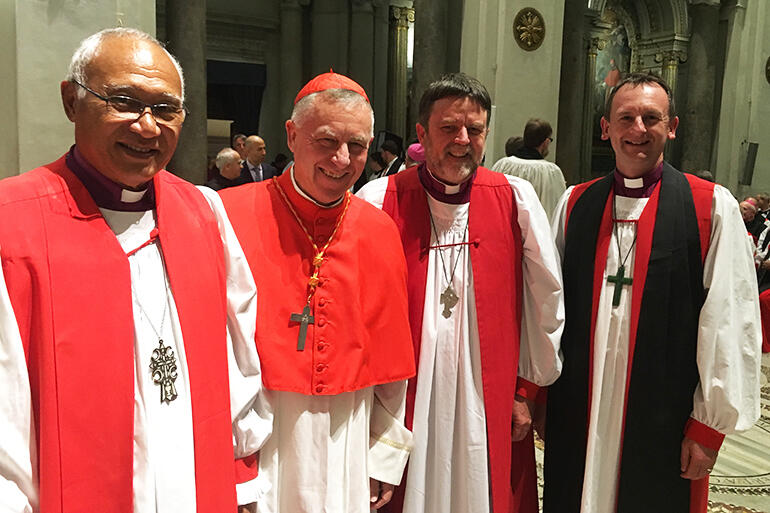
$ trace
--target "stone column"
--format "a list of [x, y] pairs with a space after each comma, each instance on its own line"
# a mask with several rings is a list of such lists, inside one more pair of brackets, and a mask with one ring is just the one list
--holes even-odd
[[593, 37], [588, 40], [587, 51], [587, 55], [584, 79], [582, 127], [581, 133], [582, 139], [581, 145], [582, 149], [581, 156], [581, 163], [579, 173], [579, 182], [586, 181], [591, 178], [592, 164], [593, 120], [594, 103], [593, 100], [593, 91], [594, 77], [596, 73], [596, 63], [598, 51], [605, 47], [605, 41], [597, 37]]
[[311, 57], [311, 72], [313, 76], [326, 72], [331, 68], [340, 73], [348, 74], [348, 20], [347, 3], [339, 0], [313, 0], [312, 4]]
[[373, 72], [374, 82], [371, 92], [367, 91], [370, 95], [370, 101], [375, 113], [375, 133], [385, 128], [386, 124], [388, 80], [388, 71], [387, 64], [388, 60], [389, 6], [388, 0], [374, 0], [374, 25], [373, 58], [374, 68]]
[[[672, 96], [676, 98], [678, 72], [680, 60], [682, 63], [686, 58], [684, 53], [678, 50], [670, 50], [656, 56], [656, 61], [662, 62], [662, 71], [661, 76], [666, 82], [671, 90]], [[670, 162], [675, 162], [677, 149], [678, 144], [674, 141], [668, 140], [665, 145], [664, 150], [664, 158]]]
[[415, 22], [415, 9], [391, 6], [388, 69], [388, 94], [387, 129], [403, 138], [406, 138], [407, 88], [407, 34], [409, 22]]
[[587, 53], [585, 52], [583, 43], [586, 31], [585, 6], [583, 2], [566, 1], [564, 19], [568, 20], [563, 27], [562, 48], [558, 119], [557, 129], [556, 162], [562, 170], [568, 184], [578, 183], [581, 179], [581, 154], [583, 127], [583, 105], [585, 82], [575, 81], [575, 77], [579, 77], [585, 66]]
[[448, 71], [446, 67], [447, 33], [447, 8], [445, 2], [438, 2], [434, 0], [415, 0], [414, 5], [416, 16], [414, 28], [414, 46], [420, 50], [414, 52], [414, 62], [413, 81], [415, 94], [412, 99], [411, 112], [418, 114], [419, 102], [421, 96], [431, 82], [435, 81]]
[[205, 182], [207, 171], [207, 104], [206, 93], [207, 89], [206, 68], [206, 0], [166, 0], [166, 34], [169, 49], [178, 59], [183, 69], [185, 78], [185, 103], [189, 112], [182, 129], [177, 148], [168, 170], [189, 181], [200, 185]]
[[289, 119], [295, 96], [302, 86], [302, 65], [303, 61], [302, 48], [303, 37], [302, 24], [302, 7], [299, 0], [282, 0], [280, 14], [280, 49], [281, 61], [280, 65], [281, 101], [281, 111], [283, 119]]
[[689, 171], [710, 168], [714, 136], [715, 100], [717, 81], [716, 73], [718, 56], [720, 7], [718, 3], [714, 5], [703, 4], [691, 5], [689, 9], [692, 21], [692, 31], [688, 53], [689, 78], [685, 103], [680, 110], [679, 142], [682, 150], [681, 169]]
[[374, 9], [372, 0], [353, 0], [351, 7], [351, 35], [348, 48], [349, 58], [349, 76], [361, 84], [368, 95], [372, 93], [372, 87], [374, 83], [374, 71], [375, 63], [373, 59], [374, 51]]

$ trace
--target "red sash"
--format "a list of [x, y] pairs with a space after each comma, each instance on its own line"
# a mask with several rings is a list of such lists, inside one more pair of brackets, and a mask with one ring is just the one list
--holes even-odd
[[[82, 183], [70, 172], [63, 159], [0, 183], [0, 215], [13, 222], [0, 223], [3, 269], [26, 353], [31, 389], [39, 474], [40, 510], [49, 513], [98, 511], [105, 509], [121, 513], [133, 512], [134, 327], [128, 259]], [[195, 459], [197, 512], [235, 511], [236, 504], [226, 347], [226, 301], [224, 253], [215, 219], [207, 202], [192, 185], [162, 170], [154, 177], [160, 243], [183, 334], [190, 382]]]
[[[522, 276], [521, 272], [522, 242], [513, 190], [504, 175], [479, 168], [471, 188], [469, 214], [469, 237], [479, 331], [483, 392], [485, 401], [492, 503], [495, 511], [507, 513], [523, 499], [519, 491], [526, 476], [521, 471], [522, 465], [529, 465], [528, 458], [532, 456], [530, 468], [534, 472], [534, 457], [531, 447], [528, 454], [516, 453], [515, 475], [512, 481], [511, 421], [518, 365], [522, 291]], [[414, 344], [415, 359], [419, 362], [430, 236], [430, 218], [426, 195], [415, 166], [390, 177], [382, 209], [394, 219], [399, 229], [407, 260], [408, 270], [409, 314]], [[407, 427], [412, 427], [416, 380], [410, 380], [407, 394]], [[534, 479], [526, 487], [534, 490]]]

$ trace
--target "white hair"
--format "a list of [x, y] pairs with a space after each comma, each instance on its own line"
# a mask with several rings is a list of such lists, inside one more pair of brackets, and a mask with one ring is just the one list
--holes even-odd
[[227, 147], [219, 151], [217, 155], [215, 160], [217, 169], [222, 170], [224, 166], [230, 163], [240, 161], [240, 156], [237, 151], [231, 148]]
[[[184, 101], [185, 95], [185, 88], [183, 71], [177, 59], [154, 37], [138, 29], [118, 27], [104, 29], [82, 40], [72, 56], [66, 77], [66, 81], [76, 81], [86, 86], [87, 79], [86, 72], [87, 66], [98, 54], [104, 39], [127, 37], [151, 43], [163, 50], [172, 62], [178, 73], [180, 79], [182, 96], [180, 100]], [[86, 91], [79, 87], [78, 94], [81, 98], [85, 96]]]
[[295, 105], [292, 112], [291, 119], [296, 125], [301, 126], [307, 113], [312, 110], [317, 100], [320, 98], [326, 101], [332, 101], [341, 103], [346, 106], [350, 106], [358, 104], [365, 104], [371, 114], [371, 125], [369, 137], [373, 137], [374, 119], [374, 113], [371, 106], [367, 100], [358, 93], [347, 89], [330, 89], [310, 94], [302, 98]]

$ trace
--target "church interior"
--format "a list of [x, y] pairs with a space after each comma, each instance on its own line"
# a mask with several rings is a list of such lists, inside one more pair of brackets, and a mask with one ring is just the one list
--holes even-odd
[[[178, 57], [185, 72], [187, 118], [170, 170], [194, 183], [205, 183], [209, 160], [237, 133], [258, 134], [267, 142], [267, 162], [288, 151], [284, 124], [290, 115], [295, 93], [310, 77], [330, 69], [353, 77], [368, 93], [375, 112], [375, 134], [386, 130], [407, 144], [415, 139], [416, 106], [426, 85], [446, 72], [462, 71], [480, 79], [494, 99], [485, 162], [488, 168], [504, 154], [505, 140], [521, 133], [528, 118], [548, 119], [555, 132], [548, 159], [560, 165], [569, 186], [612, 172], [614, 160], [609, 142], [600, 138], [599, 120], [610, 88], [623, 72], [648, 71], [662, 76], [673, 90], [680, 122], [676, 138], [666, 146], [665, 156], [675, 167], [688, 171], [707, 170], [739, 200], [751, 194], [770, 191], [770, 9], [768, 0], [123, 0], [47, 1], [13, 0], [0, 3], [0, 108], [6, 127], [0, 146], [0, 177], [11, 176], [58, 158], [72, 143], [72, 127], [62, 111], [59, 90], [72, 51], [81, 39], [100, 29], [112, 26], [136, 27], [158, 37]], [[762, 417], [750, 431], [727, 437], [710, 481], [710, 511], [714, 513], [770, 513], [770, 354], [763, 355]], [[542, 444], [539, 440], [538, 465], [542, 469]]]

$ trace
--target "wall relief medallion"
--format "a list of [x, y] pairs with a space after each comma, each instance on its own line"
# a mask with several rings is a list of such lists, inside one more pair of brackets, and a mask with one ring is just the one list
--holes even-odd
[[540, 47], [545, 37], [545, 24], [542, 15], [534, 8], [527, 7], [522, 9], [514, 16], [513, 27], [514, 38], [519, 46], [526, 51], [533, 51]]

